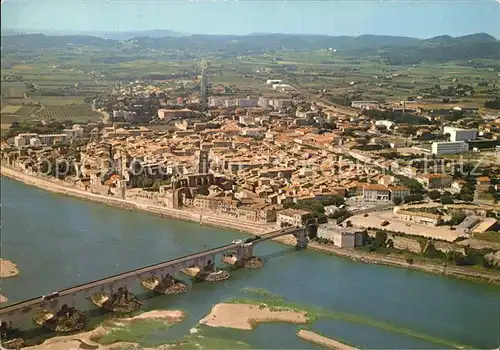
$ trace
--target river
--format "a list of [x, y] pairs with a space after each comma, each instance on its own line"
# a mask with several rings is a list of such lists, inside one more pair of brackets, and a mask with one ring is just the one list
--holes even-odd
[[[189, 331], [216, 303], [233, 298], [249, 297], [242, 291], [246, 288], [260, 288], [283, 296], [295, 303], [345, 315], [334, 319], [321, 319], [307, 326], [312, 330], [363, 348], [444, 348], [445, 341], [480, 348], [497, 348], [499, 339], [500, 287], [392, 267], [364, 264], [314, 251], [298, 250], [272, 241], [258, 246], [255, 253], [267, 260], [264, 269], [232, 271], [231, 279], [220, 283], [194, 283], [187, 294], [179, 296], [154, 296], [145, 292], [143, 309], [179, 309], [187, 312], [187, 320], [169, 329], [150, 328], [129, 331], [127, 340], [139, 341], [143, 346], [157, 345], [190, 336]], [[19, 276], [1, 281], [2, 294], [6, 295], [11, 303], [128, 270], [224, 244], [238, 238], [245, 238], [245, 234], [178, 221], [138, 212], [127, 211], [46, 192], [3, 177], [1, 183], [2, 215], [2, 257], [16, 263], [20, 271]], [[253, 348], [296, 349], [318, 348], [318, 346], [296, 337], [297, 325], [275, 323], [258, 326], [253, 332], [202, 327], [207, 345], [211, 339], [240, 341]], [[107, 316], [99, 314], [93, 321], [93, 326]]]

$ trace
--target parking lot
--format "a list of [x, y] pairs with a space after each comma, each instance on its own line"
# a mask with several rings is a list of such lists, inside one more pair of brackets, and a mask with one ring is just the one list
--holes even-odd
[[[375, 228], [379, 228], [397, 232], [402, 232], [411, 235], [416, 235], [430, 238], [439, 239], [452, 242], [460, 236], [460, 232], [455, 230], [450, 230], [448, 226], [442, 226], [434, 227], [412, 223], [394, 218], [392, 211], [382, 211], [380, 212], [374, 212], [369, 214], [366, 217], [362, 214], [351, 217], [349, 219], [354, 226], [366, 228], [370, 227]], [[381, 225], [383, 221], [388, 221], [390, 224], [386, 226]]]

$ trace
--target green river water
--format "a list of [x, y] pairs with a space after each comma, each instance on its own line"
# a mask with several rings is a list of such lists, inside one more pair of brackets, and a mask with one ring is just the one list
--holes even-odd
[[[105, 343], [122, 340], [139, 342], [143, 347], [182, 341], [187, 341], [186, 348], [235, 348], [304, 349], [320, 347], [295, 336], [299, 325], [281, 323], [261, 324], [253, 332], [198, 326], [197, 321], [206, 315], [214, 304], [227, 300], [249, 298], [294, 305], [318, 316], [306, 328], [361, 348], [446, 348], [457, 347], [494, 348], [499, 347], [500, 287], [385, 266], [369, 265], [309, 250], [296, 251], [293, 247], [271, 242], [258, 245], [254, 253], [266, 260], [264, 269], [232, 271], [230, 280], [217, 283], [194, 283], [186, 276], [179, 276], [190, 284], [190, 292], [180, 296], [158, 296], [142, 291], [139, 285], [135, 291], [144, 302], [142, 310], [165, 309], [182, 310], [187, 313], [187, 319], [178, 325], [168, 326], [158, 321], [147, 321], [116, 329], [100, 341]], [[21, 275], [1, 281], [2, 292], [12, 303], [82, 283], [224, 244], [248, 235], [235, 232], [167, 219], [145, 213], [126, 211], [46, 192], [2, 177], [1, 184], [2, 214], [2, 257], [17, 263]], [[92, 319], [91, 328], [110, 315], [97, 311], [89, 304]], [[49, 335], [45, 331], [36, 330], [31, 341], [39, 341]]]

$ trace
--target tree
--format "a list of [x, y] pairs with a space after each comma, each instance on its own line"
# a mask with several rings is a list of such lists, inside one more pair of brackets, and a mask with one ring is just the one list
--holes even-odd
[[325, 196], [321, 201], [324, 206], [334, 205], [339, 206], [344, 204], [345, 203], [345, 199], [344, 198], [340, 196], [335, 195], [333, 196]]
[[417, 202], [423, 200], [423, 196], [419, 194], [411, 194], [413, 195], [408, 195], [403, 198], [404, 202], [406, 203]]
[[450, 197], [442, 197], [440, 201], [442, 205], [453, 204], [454, 202], [454, 200]]
[[383, 231], [378, 230], [377, 232], [376, 230], [376, 235], [373, 244], [374, 247], [379, 248], [385, 247], [385, 243], [387, 239], [387, 233]]
[[436, 190], [434, 190], [430, 191], [427, 195], [430, 199], [434, 200], [434, 201], [439, 199], [440, 197], [441, 199], [441, 194], [440, 192]]
[[169, 178], [165, 180], [158, 180], [154, 181], [153, 185], [152, 186], [152, 190], [157, 191], [159, 191], [160, 187], [166, 185], [170, 185], [171, 181], [171, 179]]
[[393, 202], [396, 206], [401, 204], [403, 200], [402, 199], [401, 197], [393, 197], [392, 202], [393, 200]]
[[500, 97], [497, 97], [497, 98], [490, 100], [486, 101], [484, 104], [484, 105], [486, 108], [495, 109], [500, 109]]
[[461, 199], [466, 202], [472, 202], [474, 199], [473, 195], [467, 194], [465, 194], [461, 196]]
[[456, 211], [458, 212], [453, 212], [452, 217], [449, 222], [450, 226], [454, 226], [458, 225], [464, 221], [466, 217], [465, 213], [464, 213], [460, 211]]
[[136, 186], [139, 188], [143, 188], [144, 186], [143, 187], [144, 177], [142, 175], [138, 175], [140, 176], [137, 176], [136, 181]]
[[346, 215], [347, 214], [347, 210], [345, 209], [339, 209], [333, 213], [328, 215], [328, 218], [333, 219], [337, 219]]

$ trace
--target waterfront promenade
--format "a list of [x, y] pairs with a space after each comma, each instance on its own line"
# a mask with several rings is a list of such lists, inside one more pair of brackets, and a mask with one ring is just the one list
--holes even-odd
[[[168, 208], [137, 201], [124, 200], [108, 196], [100, 195], [79, 189], [63, 181], [39, 176], [33, 176], [7, 166], [3, 165], [0, 170], [1, 175], [49, 191], [92, 201], [125, 209], [143, 211], [185, 221], [200, 222], [200, 213]], [[445, 266], [441, 263], [429, 261], [415, 261], [411, 264], [403, 258], [372, 253], [351, 249], [339, 248], [332, 245], [327, 245], [310, 242], [308, 248], [333, 254], [361, 262], [372, 264], [380, 264], [422, 271], [435, 274], [446, 275], [460, 278], [483, 281], [491, 283], [500, 283], [500, 273], [496, 272], [481, 271], [472, 268], [453, 266]], [[256, 235], [260, 235], [274, 230], [273, 225], [261, 225], [236, 219], [222, 217], [215, 214], [203, 214], [201, 224], [235, 230]], [[285, 244], [294, 245], [295, 241], [292, 237], [276, 237], [272, 240]]]

